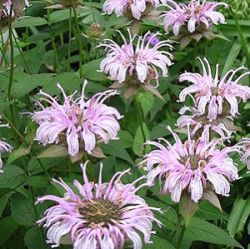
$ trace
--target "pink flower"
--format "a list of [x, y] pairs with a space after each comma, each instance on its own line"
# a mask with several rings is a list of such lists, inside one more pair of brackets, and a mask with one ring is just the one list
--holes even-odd
[[[1, 154], [7, 152], [11, 152], [13, 148], [11, 148], [13, 147], [4, 141], [0, 139], [0, 172], [4, 172], [2, 170], [3, 164], [2, 157], [1, 159]], [[5, 124], [1, 124], [0, 127], [9, 127], [9, 126]]]
[[65, 237], [68, 237], [74, 249], [123, 249], [126, 240], [133, 246], [130, 248], [138, 249], [142, 249], [142, 240], [139, 234], [144, 234], [144, 243], [151, 243], [150, 238], [152, 231], [152, 223], [154, 220], [159, 224], [161, 223], [155, 219], [151, 210], [161, 211], [157, 208], [149, 207], [144, 200], [139, 196], [135, 194], [141, 187], [145, 186], [145, 183], [135, 187], [136, 183], [146, 177], [142, 177], [129, 184], [122, 184], [121, 178], [130, 171], [117, 172], [108, 183], [102, 183], [102, 164], [100, 170], [99, 179], [97, 183], [89, 182], [86, 172], [87, 163], [84, 165], [82, 165], [84, 185], [74, 179], [74, 185], [77, 190], [76, 194], [61, 178], [60, 181], [54, 180], [54, 182], [60, 184], [66, 191], [63, 197], [58, 197], [53, 195], [49, 195], [38, 198], [38, 203], [46, 201], [52, 201], [57, 203], [46, 211], [43, 218], [37, 224], [43, 224], [47, 231], [47, 242], [53, 244], [53, 248], [59, 246]]
[[[0, 6], [0, 18], [3, 17], [10, 16], [11, 14], [13, 18], [15, 15], [15, 10], [13, 7], [13, 11], [12, 8], [12, 4], [13, 6], [14, 8], [13, 2], [12, 0], [4, 0], [2, 4], [1, 2], [0, 5], [1, 5], [2, 5], [3, 9], [1, 9], [1, 6]], [[30, 4], [28, 0], [24, 0], [24, 5], [28, 7], [30, 6]], [[19, 11], [21, 10], [16, 10]]]
[[210, 65], [206, 58], [203, 60], [199, 59], [201, 63], [203, 70], [202, 75], [198, 73], [192, 73], [186, 72], [180, 76], [180, 82], [187, 81], [191, 83], [191, 85], [180, 92], [179, 98], [182, 103], [185, 99], [187, 95], [194, 96], [194, 101], [197, 106], [199, 113], [204, 114], [206, 113], [209, 120], [214, 120], [220, 115], [230, 115], [234, 118], [238, 113], [238, 104], [241, 99], [245, 103], [250, 97], [250, 87], [238, 84], [241, 79], [250, 74], [250, 72], [248, 71], [244, 73], [239, 77], [235, 79], [234, 78], [235, 75], [245, 68], [241, 67], [235, 70], [230, 70], [219, 80], [219, 65], [216, 66], [216, 70], [215, 77], [213, 78]]
[[[145, 168], [148, 172], [148, 183], [153, 184], [157, 176], [162, 184], [163, 182], [162, 192], [171, 194], [171, 199], [175, 202], [179, 202], [183, 191], [186, 190], [190, 193], [192, 201], [197, 202], [202, 198], [205, 189], [213, 188], [216, 193], [224, 196], [228, 196], [230, 191], [230, 183], [238, 178], [238, 171], [228, 153], [238, 151], [238, 148], [234, 147], [227, 147], [222, 149], [216, 148], [220, 140], [215, 140], [208, 142], [201, 138], [195, 141], [190, 138], [183, 143], [177, 135], [169, 128], [176, 142], [172, 145], [166, 140], [160, 137], [159, 142], [148, 142], [148, 144], [158, 147], [156, 149], [147, 154], [141, 164], [142, 165], [146, 164]], [[162, 141], [166, 143], [166, 147], [160, 143]]]
[[105, 47], [107, 52], [106, 58], [103, 59], [100, 66], [101, 71], [109, 75], [112, 80], [116, 80], [119, 84], [129, 80], [141, 81], [139, 82], [144, 83], [149, 83], [152, 79], [158, 84], [159, 71], [161, 71], [163, 77], [167, 77], [168, 70], [168, 66], [172, 65], [171, 58], [172, 60], [172, 55], [166, 51], [160, 51], [160, 49], [164, 47], [172, 49], [169, 41], [161, 41], [154, 46], [151, 45], [151, 41], [155, 39], [158, 34], [154, 34], [148, 39], [150, 32], [146, 33], [143, 37], [139, 37], [135, 46], [133, 44], [137, 36], [138, 35], [132, 36], [129, 30], [129, 42], [127, 42], [123, 34], [118, 31], [120, 34], [124, 44], [120, 46], [112, 40], [106, 38], [106, 43], [101, 44], [100, 46]]
[[82, 95], [78, 98], [74, 99], [74, 94], [67, 97], [64, 91], [59, 84], [58, 86], [63, 93], [64, 99], [63, 104], [60, 104], [56, 99], [41, 91], [41, 95], [45, 97], [40, 99], [46, 101], [49, 105], [48, 107], [44, 107], [39, 101], [38, 103], [42, 109], [41, 111], [37, 111], [32, 115], [32, 119], [40, 125], [36, 133], [36, 139], [44, 145], [48, 144], [61, 143], [66, 141], [68, 148], [68, 153], [72, 156], [77, 155], [82, 146], [86, 152], [90, 154], [96, 146], [97, 142], [102, 141], [107, 144], [110, 139], [117, 139], [117, 134], [120, 128], [118, 121], [122, 117], [117, 110], [104, 104], [104, 101], [109, 97], [117, 94], [117, 91], [109, 90], [105, 92], [96, 94], [88, 100], [85, 98], [84, 91], [87, 82], [85, 82]]
[[[190, 132], [191, 137], [197, 136], [201, 136], [203, 140], [210, 141], [211, 139], [211, 135], [218, 134], [221, 139], [226, 140], [230, 139], [232, 135], [232, 133], [236, 131], [236, 128], [233, 123], [233, 119], [229, 117], [218, 116], [218, 118], [212, 121], [208, 119], [206, 115], [202, 114], [199, 113], [196, 107], [182, 107], [179, 113], [181, 114], [181, 115], [177, 121], [177, 126], [181, 128], [184, 128], [191, 127], [191, 134]], [[191, 114], [186, 114], [188, 112]]]
[[132, 17], [139, 20], [145, 13], [147, 8], [151, 7], [149, 8], [155, 7], [159, 5], [159, 0], [110, 0], [106, 0], [104, 3], [103, 7], [103, 11], [107, 14], [109, 15], [113, 12], [115, 12], [116, 16], [124, 16], [124, 15], [128, 16], [132, 15]]
[[246, 164], [248, 169], [250, 170], [250, 138], [243, 138], [239, 143], [239, 144], [241, 147], [243, 152], [242, 154], [241, 161], [245, 163]]
[[186, 28], [190, 33], [194, 33], [198, 29], [203, 26], [203, 28], [210, 29], [212, 24], [225, 23], [225, 19], [224, 15], [217, 11], [216, 12], [216, 8], [221, 5], [227, 6], [227, 4], [223, 3], [196, 0], [192, 0], [187, 4], [178, 4], [174, 1], [170, 0], [166, 0], [165, 5], [170, 9], [161, 16], [164, 17], [164, 28], [166, 32], [173, 30], [174, 35], [178, 35], [182, 26], [183, 27]]

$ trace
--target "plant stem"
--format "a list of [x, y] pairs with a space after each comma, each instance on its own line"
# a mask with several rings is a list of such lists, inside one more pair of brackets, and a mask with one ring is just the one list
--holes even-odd
[[14, 112], [15, 114], [15, 108], [12, 102], [13, 98], [12, 93], [13, 80], [14, 74], [14, 47], [13, 40], [12, 23], [12, 10], [13, 6], [11, 6], [11, 8], [9, 20], [8, 27], [9, 31], [9, 35], [10, 53], [10, 67], [9, 82], [7, 94], [8, 100], [10, 105], [10, 109], [11, 119], [14, 125], [15, 125], [15, 117]]
[[[140, 103], [139, 102], [135, 96], [135, 103], [139, 118], [140, 124], [140, 126], [144, 142], [144, 144], [147, 140], [146, 134], [145, 134], [143, 126], [144, 120], [143, 114]], [[143, 155], [144, 153], [144, 145], [143, 147]]]
[[[8, 62], [6, 56], [6, 46], [4, 40], [2, 31], [1, 33], [0, 31], [1, 35], [1, 41], [2, 45], [0, 49], [1, 49], [2, 57], [5, 64], [5, 68], [7, 66]], [[1, 60], [1, 62], [0, 65], [2, 62]]]
[[15, 41], [15, 43], [17, 47], [21, 57], [25, 65], [26, 69], [29, 74], [33, 74], [32, 73], [28, 65], [28, 64], [25, 59], [23, 55], [23, 53], [21, 49], [15, 36], [13, 36]]
[[69, 21], [68, 25], [69, 27], [68, 45], [68, 70], [69, 72], [71, 68], [70, 64], [71, 54], [71, 43], [72, 27], [72, 9], [70, 8]]
[[79, 65], [80, 78], [84, 77], [83, 76], [82, 65], [84, 59], [83, 52], [82, 44], [81, 39], [81, 31], [79, 26], [78, 19], [77, 15], [76, 8], [74, 1], [71, 0], [73, 8], [74, 18], [76, 29], [76, 37], [78, 41], [79, 47], [79, 52], [80, 56]]
[[47, 9], [47, 13], [48, 25], [51, 38], [51, 42], [54, 54], [54, 71], [58, 73], [59, 67], [59, 62], [57, 50], [55, 41], [53, 33], [51, 28], [50, 17], [50, 11], [51, 10]]
[[238, 31], [242, 46], [244, 52], [246, 57], [248, 68], [250, 68], [250, 53], [248, 49], [248, 45], [247, 41], [244, 36], [240, 25], [233, 11], [230, 8], [230, 11], [232, 15], [235, 22], [235, 24], [237, 31]]
[[177, 244], [176, 249], [181, 249], [183, 239], [186, 229], [185, 223], [184, 225], [183, 223], [181, 230], [181, 231]]

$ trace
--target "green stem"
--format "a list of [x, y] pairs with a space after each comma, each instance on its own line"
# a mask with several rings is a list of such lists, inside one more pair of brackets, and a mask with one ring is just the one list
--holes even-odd
[[240, 25], [233, 11], [230, 8], [231, 15], [232, 15], [235, 22], [235, 24], [237, 31], [238, 31], [242, 46], [244, 52], [246, 57], [248, 68], [250, 68], [250, 54], [248, 49], [248, 45], [247, 41], [244, 36]]
[[[142, 134], [144, 142], [144, 144], [147, 140], [146, 134], [145, 134], [143, 126], [144, 120], [143, 114], [140, 103], [139, 102], [135, 96], [135, 103], [137, 111], [139, 118], [140, 123], [140, 127]], [[144, 145], [143, 147], [143, 154], [144, 152]]]
[[4, 43], [3, 33], [1, 32], [0, 31], [1, 35], [1, 41], [2, 45], [0, 49], [1, 49], [2, 57], [5, 64], [5, 68], [7, 66], [8, 62], [6, 56], [5, 41]]
[[23, 52], [21, 49], [15, 36], [13, 36], [15, 41], [15, 43], [17, 47], [21, 57], [23, 61], [27, 71], [29, 74], [33, 74], [32, 73], [29, 67], [27, 62], [26, 61], [24, 57]]
[[47, 9], [47, 13], [48, 25], [51, 38], [51, 42], [54, 54], [54, 71], [58, 73], [59, 73], [59, 62], [57, 50], [55, 40], [52, 29], [51, 30], [50, 15], [50, 11], [51, 10]]
[[82, 65], [84, 59], [83, 52], [82, 44], [81, 39], [81, 31], [79, 26], [78, 19], [77, 15], [76, 8], [74, 1], [71, 0], [73, 8], [74, 18], [75, 23], [76, 27], [76, 37], [78, 41], [79, 47], [80, 60], [79, 62], [80, 72], [79, 70], [80, 74], [80, 78], [84, 77], [83, 76]]
[[[9, 79], [9, 83], [7, 93], [7, 95], [10, 107], [10, 111], [11, 119], [14, 125], [16, 124], [15, 113], [15, 107], [12, 102], [13, 98], [12, 93], [13, 80], [14, 74], [14, 47], [13, 40], [12, 23], [12, 14], [10, 14], [8, 26], [9, 30], [9, 35], [10, 53], [10, 68]], [[11, 5], [11, 9], [10, 13], [12, 13], [12, 7]]]
[[186, 229], [186, 227], [183, 223], [181, 230], [181, 231], [177, 244], [176, 249], [181, 249], [182, 247], [181, 248], [183, 239]]
[[68, 22], [69, 29], [68, 44], [68, 70], [69, 72], [71, 68], [70, 64], [72, 63], [70, 63], [71, 57], [71, 43], [72, 27], [72, 9], [70, 8], [69, 23]]

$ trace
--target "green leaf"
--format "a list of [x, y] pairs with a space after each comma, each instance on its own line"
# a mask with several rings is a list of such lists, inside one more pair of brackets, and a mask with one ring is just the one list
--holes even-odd
[[47, 23], [47, 21], [43, 18], [39, 17], [25, 16], [20, 18], [14, 23], [14, 28], [26, 28], [30, 26], [39, 26], [46, 25]]
[[16, 98], [20, 98], [31, 92], [33, 90], [38, 87], [42, 87], [46, 85], [50, 82], [52, 78], [50, 74], [36, 74], [32, 75], [26, 75], [26, 76], [21, 78], [14, 86], [14, 95]]
[[242, 48], [242, 45], [240, 43], [236, 42], [235, 42], [232, 47], [228, 55], [226, 61], [225, 59], [225, 64], [221, 75], [225, 75], [227, 71], [229, 71], [232, 67], [234, 63]]
[[60, 157], [64, 157], [68, 155], [68, 152], [66, 148], [62, 146], [58, 145], [52, 145], [47, 148], [41, 153], [36, 157], [39, 158], [51, 158]]
[[190, 222], [188, 227], [185, 233], [185, 237], [186, 237], [193, 240], [194, 241], [202, 241], [210, 243], [213, 243], [217, 245], [224, 245], [237, 247], [243, 249], [243, 247], [235, 240], [229, 236], [229, 234], [222, 229], [204, 220], [194, 217]]
[[[137, 156], [141, 156], [143, 154], [144, 148], [144, 143], [145, 143], [142, 131], [143, 128], [143, 130], [147, 140], [151, 139], [150, 138], [150, 134], [145, 124], [143, 122], [142, 128], [140, 125], [136, 130], [136, 131], [133, 144], [133, 151]], [[145, 146], [146, 150], [148, 151], [150, 147], [149, 146]]]
[[2, 245], [14, 234], [18, 227], [18, 226], [15, 222], [11, 216], [10, 216], [6, 218], [5, 218], [0, 221], [0, 232], [1, 230], [0, 237], [0, 245]]
[[115, 156], [115, 157], [120, 158], [128, 162], [133, 165], [134, 163], [134, 162], [129, 154], [124, 147], [122, 147], [121, 143], [118, 141], [110, 141], [110, 143], [102, 146], [102, 149], [105, 155], [107, 154]]
[[82, 82], [81, 78], [80, 80], [75, 73], [65, 72], [60, 74], [59, 74], [50, 81], [48, 85], [46, 85], [43, 89], [43, 91], [49, 94], [61, 94], [61, 90], [57, 87], [58, 82], [60, 84], [66, 93], [68, 93], [72, 94], [74, 91], [79, 90]]
[[28, 248], [29, 249], [35, 249], [33, 248], [40, 249], [47, 249], [49, 248], [45, 241], [45, 237], [44, 239], [43, 233], [39, 227], [34, 227], [27, 231], [24, 237], [25, 244]]
[[25, 173], [20, 167], [13, 165], [9, 165], [5, 167], [4, 168], [4, 173], [2, 174], [0, 174], [0, 188], [8, 188], [13, 189], [18, 186], [22, 184], [25, 180]]
[[153, 106], [155, 101], [155, 97], [149, 92], [145, 91], [143, 92], [139, 92], [136, 97], [139, 102], [144, 115], [144, 117], [146, 117], [148, 113], [149, 113]]
[[36, 223], [36, 219], [34, 211], [34, 204], [31, 199], [23, 196], [24, 195], [18, 194], [14, 194], [11, 198], [11, 206], [12, 216], [16, 223], [20, 224], [18, 225], [30, 226], [34, 226]]
[[10, 197], [12, 194], [12, 192], [10, 192], [6, 194], [0, 198], [0, 217], [1, 217], [4, 210]]
[[102, 59], [97, 59], [83, 65], [82, 68], [83, 73], [86, 79], [96, 81], [106, 81], [106, 78], [105, 74], [102, 73], [97, 70], [100, 70], [100, 64]]
[[145, 249], [175, 249], [175, 248], [170, 242], [155, 235], [152, 235], [151, 239], [153, 242], [153, 243], [149, 245], [146, 245], [142, 248]]
[[30, 150], [30, 148], [24, 147], [23, 146], [19, 148], [18, 149], [13, 151], [8, 158], [7, 164], [10, 164], [19, 158], [29, 154]]
[[245, 225], [248, 218], [250, 214], [250, 198], [246, 199], [239, 198], [235, 200], [229, 219], [227, 228], [229, 232], [230, 236], [234, 237], [237, 233], [243, 231]]

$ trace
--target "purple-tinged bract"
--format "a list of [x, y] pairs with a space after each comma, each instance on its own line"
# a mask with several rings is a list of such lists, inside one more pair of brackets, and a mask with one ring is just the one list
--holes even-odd
[[104, 3], [103, 7], [103, 11], [107, 14], [109, 15], [113, 13], [114, 12], [118, 17], [120, 16], [124, 16], [131, 17], [138, 20], [141, 19], [142, 16], [146, 15], [156, 7], [160, 4], [158, 0], [106, 0]]
[[146, 33], [143, 37], [138, 37], [136, 45], [134, 45], [135, 40], [137, 37], [137, 35], [133, 36], [131, 34], [129, 30], [129, 41], [127, 42], [123, 34], [119, 32], [122, 39], [123, 43], [120, 47], [114, 40], [106, 39], [104, 44], [99, 45], [106, 48], [107, 55], [102, 61], [100, 67], [101, 71], [107, 74], [113, 80], [117, 81], [118, 83], [131, 82], [133, 81], [143, 83], [149, 83], [156, 82], [156, 85], [158, 85], [158, 80], [161, 70], [161, 74], [163, 77], [167, 77], [168, 71], [168, 67], [173, 64], [171, 63], [172, 57], [171, 52], [159, 50], [163, 48], [172, 49], [172, 46], [169, 41], [160, 41], [156, 44], [152, 46], [152, 42], [157, 38], [158, 34], [151, 35], [149, 39], [150, 32]]
[[250, 74], [249, 70], [236, 78], [235, 75], [246, 68], [242, 67], [235, 70], [229, 70], [220, 80], [219, 75], [219, 65], [216, 66], [216, 70], [215, 77], [213, 77], [211, 68], [207, 59], [205, 58], [203, 61], [199, 59], [201, 63], [203, 71], [202, 74], [197, 73], [193, 73], [187, 72], [182, 74], [179, 78], [180, 82], [187, 81], [191, 83], [191, 85], [182, 90], [179, 96], [181, 102], [185, 101], [185, 98], [189, 95], [191, 95], [200, 114], [206, 114], [209, 120], [214, 120], [220, 115], [235, 117], [238, 113], [238, 103], [241, 101], [246, 102], [250, 97], [250, 87], [239, 84], [240, 80], [246, 76]]
[[91, 154], [95, 148], [97, 143], [100, 142], [108, 143], [110, 139], [117, 139], [117, 134], [120, 128], [118, 121], [122, 117], [116, 109], [105, 104], [104, 101], [109, 97], [117, 94], [117, 91], [109, 90], [102, 93], [97, 93], [89, 99], [85, 99], [84, 90], [87, 82], [85, 82], [82, 95], [78, 98], [74, 99], [74, 94], [67, 97], [64, 91], [59, 84], [58, 86], [62, 92], [64, 97], [64, 101], [62, 105], [53, 97], [41, 91], [42, 96], [41, 101], [44, 100], [48, 103], [48, 107], [43, 106], [41, 102], [37, 102], [42, 109], [42, 110], [34, 112], [32, 119], [40, 125], [36, 133], [36, 140], [45, 145], [50, 144], [59, 143], [67, 145], [69, 154], [73, 156], [77, 155], [81, 149], [86, 151], [87, 153]]
[[179, 4], [174, 1], [170, 0], [166, 0], [164, 5], [165, 5], [170, 9], [161, 16], [164, 18], [164, 28], [167, 33], [171, 29], [175, 35], [178, 35], [182, 27], [190, 33], [194, 33], [196, 31], [206, 30], [210, 29], [212, 24], [225, 23], [225, 19], [224, 15], [216, 10], [218, 6], [222, 5], [227, 6], [225, 3], [212, 2], [204, 0], [205, 1], [197, 0], [190, 0], [189, 4], [185, 4], [181, 3]]
[[60, 197], [49, 195], [38, 198], [38, 203], [46, 201], [52, 201], [57, 203], [45, 212], [44, 217], [37, 223], [43, 224], [47, 231], [47, 242], [53, 244], [53, 248], [59, 246], [67, 237], [74, 249], [120, 249], [124, 248], [124, 243], [127, 242], [131, 244], [131, 248], [138, 249], [142, 249], [142, 244], [141, 233], [144, 237], [144, 243], [151, 243], [150, 238], [152, 231], [152, 224], [154, 220], [159, 224], [159, 222], [154, 218], [152, 210], [160, 211], [157, 208], [149, 207], [141, 197], [136, 194], [139, 189], [145, 185], [145, 183], [136, 187], [135, 184], [145, 177], [138, 178], [135, 182], [128, 184], [122, 184], [121, 179], [129, 170], [122, 172], [117, 172], [108, 183], [102, 183], [102, 164], [99, 175], [99, 181], [96, 183], [89, 181], [86, 172], [87, 163], [82, 167], [84, 183], [83, 185], [75, 179], [74, 184], [79, 193], [75, 193], [63, 180], [53, 180], [62, 186], [66, 191], [64, 197]]
[[[198, 202], [203, 197], [203, 193], [207, 190], [214, 190], [216, 194], [228, 196], [230, 191], [230, 182], [234, 181], [239, 178], [237, 169], [229, 155], [230, 152], [238, 152], [238, 148], [234, 147], [228, 147], [221, 149], [218, 148], [219, 140], [215, 140], [208, 142], [201, 138], [196, 140], [191, 140], [190, 135], [188, 140], [183, 143], [177, 135], [169, 128], [175, 140], [175, 144], [171, 144], [166, 140], [160, 137], [159, 142], [149, 142], [147, 143], [158, 148], [146, 155], [140, 165], [146, 165], [145, 168], [148, 172], [148, 183], [153, 185], [156, 178], [159, 178], [160, 183], [162, 183], [162, 193], [171, 193], [171, 199], [175, 202], [179, 202], [183, 192], [189, 192], [193, 201]], [[166, 146], [162, 145], [161, 141], [165, 142]]]

